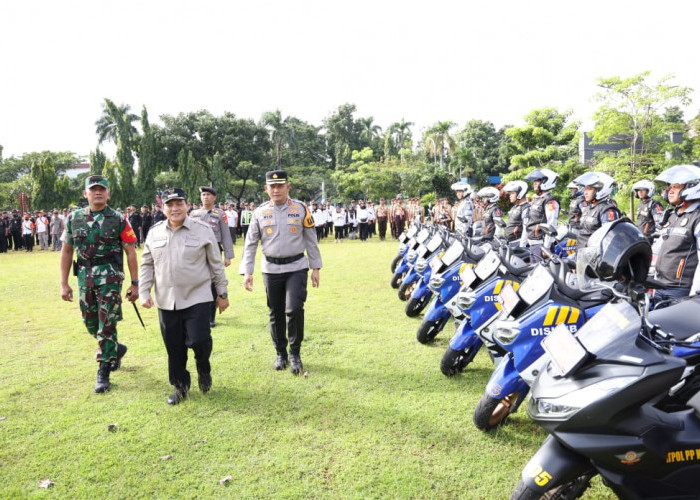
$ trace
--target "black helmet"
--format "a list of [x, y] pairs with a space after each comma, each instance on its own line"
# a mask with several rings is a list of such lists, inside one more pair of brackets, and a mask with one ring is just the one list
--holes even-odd
[[590, 238], [586, 247], [577, 252], [577, 271], [579, 278], [579, 285], [582, 289], [589, 288], [591, 277], [607, 281], [617, 281], [621, 280], [642, 283], [646, 280], [651, 261], [652, 250], [649, 242], [635, 225], [628, 218], [621, 218], [603, 226], [594, 232]]

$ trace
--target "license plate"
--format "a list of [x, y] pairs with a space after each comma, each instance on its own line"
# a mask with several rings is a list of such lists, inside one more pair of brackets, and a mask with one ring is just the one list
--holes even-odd
[[460, 280], [462, 281], [462, 285], [466, 287], [471, 287], [471, 286], [477, 278], [477, 277], [472, 266], [467, 265], [460, 273]]
[[579, 341], [569, 330], [564, 324], [561, 324], [550, 333], [542, 342], [542, 346], [549, 356], [553, 365], [562, 376], [567, 376], [582, 364], [588, 356], [588, 352]]
[[514, 288], [513, 289], [512, 283], [508, 283], [501, 291], [498, 297], [498, 301], [502, 308], [509, 317], [515, 309], [517, 307], [521, 300], [518, 294]]
[[433, 272], [433, 273], [437, 273], [441, 267], [442, 265], [441, 257], [437, 256], [430, 260], [430, 266]]

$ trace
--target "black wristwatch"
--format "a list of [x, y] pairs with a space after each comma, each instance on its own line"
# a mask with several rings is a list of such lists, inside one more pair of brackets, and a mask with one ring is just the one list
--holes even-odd
[[138, 286], [139, 284], [139, 280], [131, 280], [131, 285]]
[[228, 299], [228, 293], [224, 293], [217, 296], [223, 299]]

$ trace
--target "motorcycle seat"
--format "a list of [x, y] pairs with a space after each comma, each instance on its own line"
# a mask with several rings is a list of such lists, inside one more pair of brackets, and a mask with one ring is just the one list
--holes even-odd
[[684, 340], [689, 337], [700, 332], [697, 321], [700, 316], [700, 296], [697, 295], [677, 303], [668, 307], [650, 312], [648, 316], [649, 322], [679, 340]]

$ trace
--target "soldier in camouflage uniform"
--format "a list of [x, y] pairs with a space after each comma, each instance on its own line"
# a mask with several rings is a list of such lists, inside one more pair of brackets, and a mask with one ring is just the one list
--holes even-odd
[[117, 370], [127, 349], [125, 345], [117, 343], [117, 322], [122, 319], [121, 302], [121, 287], [124, 276], [122, 268], [122, 249], [126, 252], [131, 281], [126, 297], [132, 302], [138, 299], [138, 265], [134, 244], [138, 241], [133, 230], [126, 219], [107, 205], [109, 198], [108, 182], [104, 177], [93, 175], [86, 178], [84, 194], [88, 201], [88, 207], [69, 214], [61, 239], [63, 243], [61, 257], [61, 298], [67, 301], [73, 301], [73, 291], [68, 282], [73, 256], [73, 248], [77, 253], [77, 261], [73, 264], [79, 287], [81, 313], [88, 332], [99, 341], [95, 360], [99, 362], [94, 392], [101, 393], [110, 390], [109, 372]]
[[[199, 187], [202, 204], [202, 209], [192, 210], [189, 215], [192, 219], [200, 221], [211, 227], [213, 231], [219, 246], [219, 250], [224, 252], [224, 266], [228, 267], [231, 261], [234, 257], [234, 252], [232, 238], [228, 226], [228, 221], [227, 216], [224, 210], [215, 207], [217, 193], [212, 187], [206, 186]], [[216, 310], [217, 308], [213, 301], [210, 310], [210, 327], [215, 327]], [[214, 282], [212, 281], [211, 289], [214, 297], [216, 296], [216, 290]]]
[[[263, 204], [254, 212], [245, 241], [239, 273], [244, 275], [244, 287], [252, 292], [254, 263], [258, 242], [262, 243], [263, 258], [261, 264], [269, 311], [271, 337], [277, 352], [277, 358], [274, 364], [275, 370], [284, 370], [290, 361], [292, 374], [301, 374], [303, 370], [300, 349], [304, 336], [304, 304], [307, 294], [308, 271], [310, 266], [312, 287], [318, 287], [320, 270], [322, 262], [311, 212], [303, 203], [288, 197], [290, 187], [286, 170], [266, 172], [266, 190], [271, 200]], [[289, 358], [287, 352], [288, 344], [290, 349]]]

